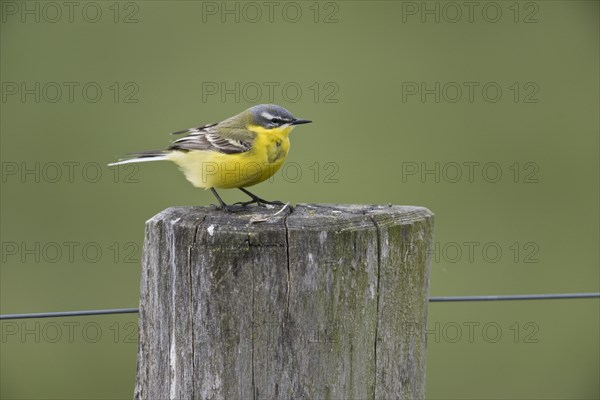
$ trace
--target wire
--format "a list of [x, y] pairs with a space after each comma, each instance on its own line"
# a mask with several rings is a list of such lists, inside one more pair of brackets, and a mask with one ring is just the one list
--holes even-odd
[[18, 314], [8, 314], [0, 315], [0, 320], [22, 319], [39, 318], [65, 317], [72, 316], [83, 316], [98, 315], [117, 314], [138, 313], [140, 309], [136, 308], [123, 308], [119, 309], [90, 310], [54, 312], [40, 313]]
[[[594, 292], [592, 293], [572, 293], [550, 294], [535, 294], [513, 295], [493, 295], [471, 296], [434, 296], [429, 298], [429, 302], [456, 302], [479, 301], [499, 301], [522, 300], [542, 300], [565, 299], [575, 299], [600, 298], [600, 292]], [[0, 320], [24, 319], [37, 318], [51, 318], [56, 317], [79, 316], [101, 315], [139, 313], [139, 308], [122, 308], [120, 309], [88, 310], [38, 313], [20, 314], [8, 314], [0, 315]]]
[[493, 295], [471, 296], [436, 296], [428, 298], [430, 302], [454, 302], [477, 301], [498, 301], [521, 300], [544, 300], [567, 299], [599, 298], [600, 298], [600, 293], [561, 293], [559, 294], [535, 294], [513, 295]]

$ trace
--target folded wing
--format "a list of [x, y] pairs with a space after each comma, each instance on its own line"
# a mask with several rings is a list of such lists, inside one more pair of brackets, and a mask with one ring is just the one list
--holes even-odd
[[217, 124], [210, 124], [182, 131], [175, 132], [171, 134], [183, 134], [187, 133], [187, 135], [172, 142], [168, 149], [184, 151], [195, 150], [213, 151], [228, 154], [242, 153], [248, 151], [252, 146], [253, 142], [253, 138], [248, 136], [248, 130], [238, 135], [233, 131], [228, 130], [225, 134], [218, 133]]

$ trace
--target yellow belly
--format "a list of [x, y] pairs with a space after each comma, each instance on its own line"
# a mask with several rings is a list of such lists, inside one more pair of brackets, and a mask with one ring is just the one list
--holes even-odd
[[247, 152], [235, 154], [224, 154], [220, 152], [192, 150], [187, 152], [177, 151], [173, 152], [167, 157], [178, 165], [185, 175], [186, 179], [196, 187], [203, 188], [234, 188], [251, 186], [269, 179], [283, 164], [288, 153], [290, 144], [288, 136], [290, 129], [286, 131], [278, 132], [259, 132], [251, 149]]

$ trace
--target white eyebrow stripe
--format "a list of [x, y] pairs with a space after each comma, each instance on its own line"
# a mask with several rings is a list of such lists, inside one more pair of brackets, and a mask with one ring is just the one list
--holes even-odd
[[276, 117], [266, 111], [264, 111], [261, 113], [261, 117], [262, 116], [267, 119], [269, 120], [274, 118]]

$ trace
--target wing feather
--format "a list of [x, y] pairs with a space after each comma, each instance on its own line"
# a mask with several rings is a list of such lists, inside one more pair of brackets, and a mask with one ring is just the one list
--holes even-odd
[[246, 152], [252, 148], [253, 140], [239, 140], [225, 137], [219, 134], [216, 128], [216, 124], [211, 124], [172, 133], [175, 134], [182, 134], [187, 133], [187, 135], [171, 142], [168, 150], [183, 150], [181, 151], [197, 150], [214, 151], [227, 154], [232, 154]]
[[195, 131], [199, 131], [216, 126], [219, 123], [213, 123], [209, 124], [203, 125], [196, 127], [182, 130], [170, 133], [171, 135], [175, 135], [186, 134]]

